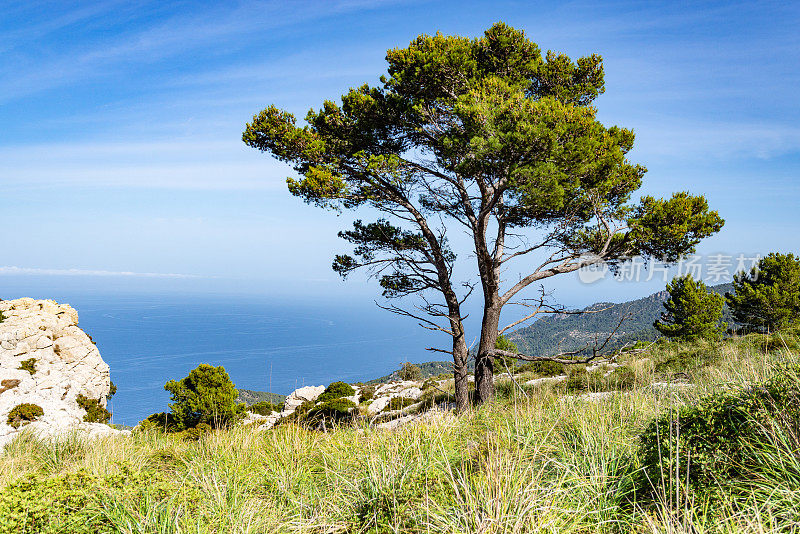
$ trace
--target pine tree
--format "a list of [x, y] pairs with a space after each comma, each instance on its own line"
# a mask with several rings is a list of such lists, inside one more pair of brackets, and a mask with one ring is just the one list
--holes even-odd
[[753, 267], [749, 273], [743, 271], [734, 276], [734, 293], [725, 294], [735, 320], [751, 330], [760, 331], [772, 331], [800, 323], [800, 259], [792, 254], [772, 253], [760, 260], [758, 267]]
[[664, 304], [666, 311], [661, 315], [661, 319], [654, 322], [654, 327], [667, 337], [691, 341], [699, 339], [719, 339], [725, 331], [727, 324], [721, 321], [725, 299], [719, 294], [709, 291], [702, 281], [695, 281], [689, 274], [681, 277], [674, 278], [672, 282], [667, 284], [666, 289], [670, 296]]
[[235, 403], [238, 394], [233, 383], [223, 366], [215, 367], [208, 364], [201, 364], [191, 371], [188, 376], [180, 380], [171, 380], [166, 384], [164, 389], [170, 393], [173, 402], [170, 406], [173, 415], [180, 429], [193, 428], [200, 424], [206, 424], [215, 427], [224, 426], [232, 422], [243, 413], [245, 406]]

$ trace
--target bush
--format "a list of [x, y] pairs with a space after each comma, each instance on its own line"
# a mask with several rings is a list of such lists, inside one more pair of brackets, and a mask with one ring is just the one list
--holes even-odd
[[30, 358], [21, 362], [18, 369], [23, 370], [29, 372], [32, 377], [36, 372], [36, 364], [37, 360], [34, 358]]
[[0, 534], [66, 533], [75, 534], [94, 534], [125, 531], [131, 528], [131, 516], [125, 517], [109, 513], [121, 498], [129, 502], [138, 502], [151, 508], [162, 508], [165, 503], [170, 503], [187, 514], [196, 515], [199, 510], [199, 500], [197, 486], [190, 482], [183, 481], [181, 489], [162, 475], [153, 472], [132, 474], [124, 468], [122, 474], [100, 477], [81, 472], [48, 477], [44, 475], [35, 475], [8, 485], [0, 495]]
[[309, 410], [305, 416], [304, 421], [307, 425], [319, 427], [320, 426], [327, 426], [352, 420], [353, 416], [349, 410], [357, 405], [353, 401], [343, 398], [336, 398], [315, 406]]
[[85, 422], [102, 423], [108, 423], [111, 417], [111, 412], [101, 405], [99, 399], [91, 399], [81, 394], [79, 394], [76, 399], [78, 405], [86, 411], [83, 419]]
[[596, 392], [598, 384], [602, 383], [602, 373], [595, 371], [591, 373], [587, 372], [585, 366], [580, 366], [576, 367], [570, 367], [568, 371], [568, 378], [564, 383], [565, 387], [568, 392], [575, 392], [582, 391], [590, 389]]
[[359, 398], [359, 404], [369, 400], [373, 399], [375, 393], [376, 387], [371, 385], [364, 386], [360, 389]]
[[421, 380], [422, 376], [422, 371], [420, 367], [416, 365], [409, 362], [405, 362], [402, 366], [398, 372], [399, 378], [404, 381], [414, 381]]
[[143, 431], [154, 430], [164, 432], [178, 432], [178, 424], [174, 416], [169, 413], [162, 412], [158, 413], [152, 414], [138, 424], [137, 429]]
[[515, 371], [519, 373], [526, 372], [533, 372], [542, 377], [558, 376], [564, 374], [565, 370], [565, 366], [559, 362], [551, 361], [534, 361], [521, 365]]
[[211, 426], [205, 423], [200, 423], [195, 427], [186, 429], [182, 434], [185, 441], [198, 441], [207, 434], [211, 432], [212, 430]]
[[7, 419], [7, 423], [14, 428], [18, 428], [35, 420], [44, 414], [43, 410], [39, 405], [28, 403], [24, 403], [16, 406], [9, 412]]
[[344, 397], [349, 397], [355, 394], [354, 388], [348, 384], [340, 381], [330, 384], [321, 395], [317, 398], [317, 402], [323, 402]]
[[206, 364], [201, 364], [186, 377], [178, 381], [172, 380], [165, 385], [165, 390], [171, 393], [171, 398], [173, 402], [170, 406], [177, 425], [181, 430], [194, 427], [201, 423], [205, 423], [215, 428], [231, 424], [243, 414], [246, 407], [235, 402], [238, 395], [234, 385], [222, 366], [216, 367]]
[[[643, 468], [634, 477], [634, 492], [637, 503], [644, 499], [656, 500], [660, 494], [673, 495], [677, 484], [712, 499], [716, 497], [720, 488], [729, 485], [746, 485], [754, 468], [755, 450], [765, 441], [765, 430], [772, 422], [791, 429], [800, 424], [800, 365], [781, 368], [774, 377], [762, 384], [743, 391], [721, 392], [705, 397], [693, 406], [683, 406], [677, 413], [666, 413], [651, 423], [641, 435], [638, 453]], [[687, 470], [687, 458], [691, 466]]]
[[271, 414], [273, 412], [282, 412], [282, 407], [274, 404], [267, 401], [260, 401], [248, 407], [246, 411], [260, 415], [266, 416]]
[[390, 399], [387, 409], [391, 411], [400, 410], [413, 404], [417, 401], [411, 398], [403, 397], [394, 397]]

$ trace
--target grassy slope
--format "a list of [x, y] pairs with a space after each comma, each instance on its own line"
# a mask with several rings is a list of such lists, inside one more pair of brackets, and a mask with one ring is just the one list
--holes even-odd
[[[87, 445], [74, 439], [58, 444], [20, 439], [0, 457], [0, 487], [31, 474], [52, 478], [81, 471], [95, 475], [158, 477], [159, 484], [127, 484], [92, 493], [92, 498], [73, 513], [87, 515], [80, 525], [100, 521], [120, 532], [627, 532], [779, 532], [798, 514], [769, 512], [769, 503], [737, 501], [710, 509], [698, 501], [682, 515], [671, 515], [662, 508], [622, 512], [618, 506], [618, 485], [636, 464], [636, 434], [657, 414], [722, 386], [735, 387], [762, 380], [776, 359], [796, 356], [779, 347], [769, 352], [761, 335], [710, 345], [654, 345], [647, 358], [631, 362], [639, 387], [600, 403], [577, 401], [552, 388], [521, 393], [509, 382], [498, 383], [499, 403], [459, 416], [445, 414], [424, 425], [408, 426], [395, 431], [343, 428], [327, 433], [312, 432], [290, 425], [262, 434], [243, 427], [217, 432], [197, 442], [182, 442], [157, 433], [100, 441]], [[643, 385], [670, 377], [675, 371], [685, 371], [699, 387], [682, 393], [657, 393]], [[788, 489], [782, 507], [790, 511], [800, 507], [800, 488], [791, 487], [800, 470], [794, 465], [786, 481], [775, 480], [776, 489]], [[34, 501], [47, 503], [48, 497], [36, 494]], [[150, 489], [167, 485], [169, 492]]]

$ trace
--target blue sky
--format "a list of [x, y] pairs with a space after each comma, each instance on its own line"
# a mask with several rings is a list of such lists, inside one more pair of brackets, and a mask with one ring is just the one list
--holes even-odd
[[[365, 82], [374, 83], [383, 71], [387, 48], [405, 45], [418, 34], [436, 32], [476, 36], [499, 19], [523, 30], [542, 47], [578, 56], [599, 53], [604, 57], [607, 91], [597, 102], [601, 121], [634, 129], [638, 138], [631, 158], [649, 168], [643, 193], [665, 195], [682, 189], [704, 194], [728, 222], [722, 232], [701, 245], [701, 253], [764, 254], [773, 250], [800, 252], [800, 105], [796, 94], [800, 79], [800, 4], [788, 2], [459, 2], [333, 0], [325, 2], [2, 2], [0, 24], [0, 241], [0, 296], [7, 298], [46, 287], [130, 287], [208, 291], [298, 292], [333, 297], [346, 294], [368, 301], [378, 290], [358, 279], [343, 284], [330, 269], [331, 257], [343, 248], [335, 233], [352, 219], [307, 207], [284, 190], [289, 169], [244, 146], [239, 139], [245, 123], [259, 110], [273, 103], [303, 116], [306, 110]], [[564, 301], [577, 303], [647, 294], [660, 284], [600, 283], [588, 290], [571, 279], [553, 283]]]

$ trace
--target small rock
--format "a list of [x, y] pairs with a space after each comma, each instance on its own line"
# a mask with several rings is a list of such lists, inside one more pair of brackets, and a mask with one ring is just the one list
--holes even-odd
[[558, 375], [560, 376], [548, 377], [544, 377], [530, 380], [523, 383], [528, 386], [536, 386], [548, 384], [553, 384], [560, 383], [566, 381], [568, 377], [565, 375]]

